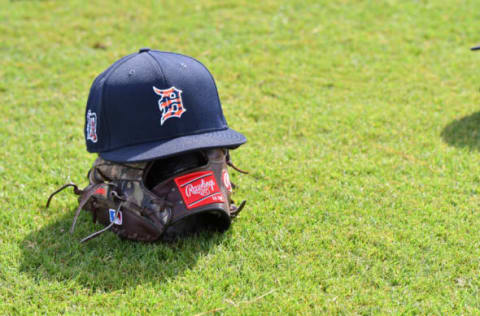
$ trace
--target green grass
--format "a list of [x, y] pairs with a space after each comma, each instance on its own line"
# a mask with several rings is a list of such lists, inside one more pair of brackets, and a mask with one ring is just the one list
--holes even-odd
[[[206, 312], [229, 315], [286, 314], [480, 314], [480, 215], [480, 109], [479, 76], [480, 56], [467, 49], [480, 41], [480, 3], [473, 1], [273, 1], [99, 1], [99, 5], [84, 1], [0, 1], [0, 314], [197, 314]], [[235, 173], [231, 177], [239, 186], [235, 198], [249, 201], [230, 231], [222, 235], [205, 235], [171, 244], [144, 244], [122, 241], [110, 232], [82, 246], [78, 240], [101, 226], [92, 224], [89, 214], [82, 214], [75, 235], [67, 234], [77, 203], [73, 194], [62, 193], [48, 209], [43, 208], [49, 193], [69, 180], [86, 186], [85, 175], [95, 156], [86, 152], [83, 137], [84, 109], [92, 79], [117, 59], [144, 46], [195, 56], [209, 68], [216, 79], [228, 124], [248, 137], [248, 143], [232, 153], [235, 164], [252, 172], [246, 176]]]

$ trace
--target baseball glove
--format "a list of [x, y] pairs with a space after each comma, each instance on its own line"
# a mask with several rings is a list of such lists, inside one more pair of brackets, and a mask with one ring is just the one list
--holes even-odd
[[108, 230], [112, 231], [122, 238], [148, 242], [159, 240], [168, 241], [204, 230], [226, 231], [229, 227], [232, 218], [236, 217], [245, 205], [245, 200], [237, 207], [231, 198], [233, 186], [229, 178], [228, 165], [241, 173], [247, 173], [233, 166], [227, 149], [216, 148], [141, 163], [116, 163], [97, 158], [88, 173], [89, 185], [82, 190], [72, 183], [67, 184], [51, 194], [47, 202], [47, 208], [53, 196], [68, 187], [73, 187], [75, 194], [79, 195], [79, 203], [71, 229], [72, 234], [82, 208], [92, 213], [94, 221], [102, 224], [106, 227], [82, 239], [81, 243], [93, 238]]

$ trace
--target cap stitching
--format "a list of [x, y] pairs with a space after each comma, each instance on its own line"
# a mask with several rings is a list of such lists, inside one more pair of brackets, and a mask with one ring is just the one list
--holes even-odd
[[108, 151], [116, 150], [127, 147], [145, 144], [161, 141], [174, 139], [180, 137], [191, 136], [205, 134], [215, 132], [219, 132], [224, 131], [230, 129], [229, 127], [224, 127], [226, 128], [218, 129], [205, 129], [198, 131], [194, 133], [185, 133], [176, 135], [174, 138], [170, 137], [152, 138], [147, 140], [143, 140], [140, 142], [130, 143], [132, 144], [118, 146], [107, 150]]
[[164, 82], [164, 83], [168, 85], [167, 79], [163, 71], [163, 69], [158, 60], [150, 53], [152, 51], [147, 51], [149, 52], [145, 52], [154, 60], [153, 66], [157, 68], [160, 72], [163, 78]]
[[[134, 57], [138, 55], [138, 52], [133, 54], [124, 58], [126, 59], [122, 61], [117, 64], [115, 63], [110, 67], [112, 67], [109, 72], [105, 75], [103, 79], [102, 90], [101, 89], [102, 95], [101, 97], [102, 101], [102, 105], [106, 104], [105, 103], [105, 95], [104, 91], [105, 89], [105, 85], [107, 81], [113, 72], [118, 69], [118, 67], [128, 61]], [[108, 144], [105, 144], [105, 148], [108, 150], [112, 150], [109, 148], [111, 144], [110, 130], [109, 126], [108, 117], [104, 112], [105, 112], [105, 107], [106, 106], [102, 106], [101, 113], [103, 118], [104, 118], [108, 134], [107, 141], [108, 139]]]

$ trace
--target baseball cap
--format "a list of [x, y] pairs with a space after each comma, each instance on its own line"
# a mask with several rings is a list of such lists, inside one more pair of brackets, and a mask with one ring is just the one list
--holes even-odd
[[135, 162], [151, 160], [202, 149], [221, 147], [234, 149], [246, 142], [245, 136], [229, 128], [223, 113], [215, 82], [207, 68], [194, 58], [176, 53], [153, 50], [142, 48], [137, 52], [124, 57], [117, 61], [97, 77], [92, 85], [86, 107], [85, 134], [86, 145], [89, 152], [98, 153], [103, 159], [115, 162]]

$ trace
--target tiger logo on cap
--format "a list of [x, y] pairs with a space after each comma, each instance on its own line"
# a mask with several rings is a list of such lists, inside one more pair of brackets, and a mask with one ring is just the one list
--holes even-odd
[[98, 139], [96, 130], [97, 128], [97, 117], [96, 113], [91, 111], [92, 110], [88, 110], [87, 115], [87, 123], [86, 132], [87, 140], [94, 142], [92, 143], [96, 143]]
[[159, 89], [153, 86], [154, 93], [161, 97], [158, 102], [159, 108], [162, 114], [160, 124], [163, 125], [166, 120], [170, 118], [175, 117], [179, 118], [187, 111], [183, 105], [181, 96], [182, 90], [177, 89], [173, 86], [167, 89]]

